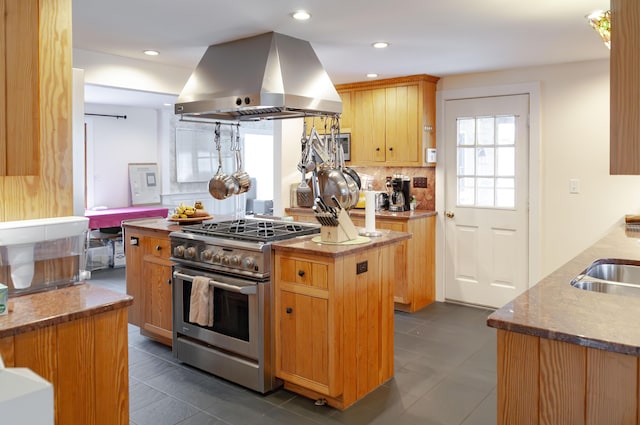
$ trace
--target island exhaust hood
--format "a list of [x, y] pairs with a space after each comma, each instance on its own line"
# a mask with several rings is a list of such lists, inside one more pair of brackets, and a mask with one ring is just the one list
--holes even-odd
[[334, 86], [315, 53], [309, 42], [273, 32], [256, 36], [209, 46], [181, 93], [175, 105], [175, 113], [183, 116], [222, 120], [242, 121], [264, 119], [279, 119], [312, 116], [334, 115], [342, 113], [342, 102]]

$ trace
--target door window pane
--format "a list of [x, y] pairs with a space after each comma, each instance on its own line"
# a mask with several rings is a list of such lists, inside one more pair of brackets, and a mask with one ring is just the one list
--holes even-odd
[[473, 206], [475, 203], [475, 178], [458, 178], [458, 199], [457, 201], [458, 205], [467, 206]]
[[497, 135], [496, 139], [498, 145], [515, 145], [515, 116], [501, 116], [496, 118]]
[[496, 181], [496, 206], [504, 208], [512, 208], [515, 204], [515, 178], [497, 178]]
[[458, 118], [457, 123], [457, 145], [475, 145], [475, 118]]
[[516, 152], [515, 143], [515, 116], [509, 116], [487, 116], [471, 118], [458, 118], [457, 123], [457, 194], [458, 206], [472, 206], [502, 208], [515, 208], [515, 156]]
[[475, 148], [471, 147], [472, 148], [458, 148], [458, 165], [457, 172], [458, 176], [471, 176], [475, 175], [475, 156], [476, 152]]
[[476, 174], [480, 176], [493, 176], [495, 167], [494, 166], [494, 149], [486, 147], [480, 147], [476, 149], [477, 170]]
[[496, 176], [515, 176], [515, 147], [499, 147], [496, 149], [497, 153]]

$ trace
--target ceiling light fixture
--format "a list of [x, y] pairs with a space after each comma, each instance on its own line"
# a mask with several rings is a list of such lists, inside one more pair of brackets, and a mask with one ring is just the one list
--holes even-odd
[[145, 50], [142, 52], [146, 55], [151, 56], [155, 56], [159, 55], [159, 52], [155, 50]]
[[611, 14], [611, 10], [607, 11], [596, 11], [588, 15], [587, 19], [592, 28], [594, 28], [599, 34], [603, 40], [606, 46], [610, 49], [611, 47], [610, 33], [611, 29], [611, 24], [610, 20]]
[[366, 77], [369, 78], [377, 78], [378, 76], [378, 74], [376, 73], [370, 73], [366, 74]]
[[300, 10], [295, 12], [291, 15], [294, 19], [298, 20], [303, 21], [307, 20], [311, 18], [311, 16], [308, 12], [303, 10]]
[[380, 41], [381, 42], [376, 42], [372, 44], [373, 47], [378, 49], [382, 49], [388, 47], [389, 45], [389, 43], [388, 42], [384, 42]]

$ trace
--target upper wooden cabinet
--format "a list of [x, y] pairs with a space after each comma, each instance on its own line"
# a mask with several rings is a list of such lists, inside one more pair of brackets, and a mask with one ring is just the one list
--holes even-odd
[[610, 174], [640, 174], [640, 101], [640, 80], [638, 76], [640, 69], [640, 2], [629, 0], [611, 0], [611, 25], [612, 31], [610, 65]]
[[73, 211], [71, 105], [72, 59], [71, 0], [0, 0], [0, 100], [0, 221], [17, 220], [71, 215]]
[[3, 35], [0, 48], [0, 176], [39, 175], [39, 115], [38, 111], [39, 61], [38, 53], [39, 41], [39, 9], [37, 1], [12, 0], [0, 0], [0, 31]]
[[341, 117], [341, 127], [350, 129], [351, 135], [351, 164], [367, 166], [391, 165], [396, 166], [426, 166], [427, 148], [435, 148], [435, 95], [438, 78], [426, 75], [417, 75], [405, 77], [339, 85], [335, 85], [343, 100], [343, 113]]

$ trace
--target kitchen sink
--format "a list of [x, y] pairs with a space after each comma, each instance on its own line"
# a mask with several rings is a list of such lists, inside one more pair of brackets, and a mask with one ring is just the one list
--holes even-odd
[[571, 281], [571, 285], [577, 288], [590, 291], [620, 295], [629, 296], [640, 296], [640, 261], [620, 259], [599, 259], [590, 264], [584, 271]]

